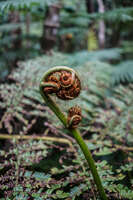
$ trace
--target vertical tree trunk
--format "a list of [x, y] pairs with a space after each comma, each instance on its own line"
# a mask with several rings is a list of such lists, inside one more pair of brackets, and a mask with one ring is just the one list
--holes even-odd
[[[21, 49], [22, 45], [22, 40], [20, 36], [21, 36], [22, 31], [20, 27], [18, 28], [14, 28], [10, 33], [10, 35], [12, 39], [11, 45], [11, 49], [9, 49], [6, 51], [10, 50], [16, 52], [17, 54], [20, 49]], [[8, 21], [11, 23], [15, 24], [20, 23], [20, 15], [18, 11], [10, 11], [10, 12], [8, 16]], [[12, 62], [9, 63], [9, 64], [11, 68], [12, 70], [12, 68], [17, 66], [17, 62], [19, 59], [16, 55], [14, 59]]]
[[86, 4], [87, 12], [89, 13], [93, 13], [94, 11], [94, 0], [86, 0]]
[[[22, 42], [22, 41], [20, 37], [22, 30], [21, 32], [21, 28], [15, 28], [15, 29], [11, 31], [11, 35], [13, 39], [12, 42], [12, 46], [13, 50], [16, 50], [21, 48]], [[12, 11], [9, 13], [8, 20], [9, 22], [15, 24], [20, 23], [20, 16], [18, 11]]]
[[44, 22], [43, 35], [41, 39], [41, 46], [43, 51], [46, 52], [50, 52], [50, 50], [52, 50], [56, 43], [57, 37], [57, 32], [60, 25], [59, 20], [59, 18], [60, 6], [56, 4], [54, 5], [52, 5], [48, 7], [48, 10], [46, 14], [46, 20]]
[[[28, 12], [26, 16], [26, 31], [27, 37], [30, 33], [30, 18], [31, 20], [30, 12]], [[26, 45], [28, 49], [30, 47], [30, 43], [27, 39], [27, 41]]]
[[[104, 48], [105, 46], [105, 25], [104, 20], [100, 20], [99, 23], [99, 32], [98, 32], [99, 46], [100, 48]], [[97, 1], [99, 8], [99, 13], [104, 13], [105, 10], [103, 0], [97, 0]]]

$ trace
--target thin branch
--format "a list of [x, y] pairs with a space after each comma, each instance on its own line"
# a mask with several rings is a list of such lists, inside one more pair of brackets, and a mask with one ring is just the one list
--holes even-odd
[[61, 143], [67, 144], [69, 145], [71, 149], [73, 149], [73, 145], [72, 145], [71, 141], [70, 141], [66, 139], [53, 137], [41, 136], [37, 136], [23, 135], [12, 135], [4, 134], [0, 134], [0, 139], [14, 139], [19, 140], [21, 139], [28, 140], [32, 139], [31, 140], [35, 139], [33, 140], [43, 140], [56, 142]]

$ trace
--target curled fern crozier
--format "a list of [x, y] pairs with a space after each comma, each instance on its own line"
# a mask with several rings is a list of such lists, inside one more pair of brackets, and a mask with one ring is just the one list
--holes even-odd
[[44, 74], [44, 76], [42, 80], [42, 84], [43, 90], [46, 95], [54, 93], [58, 96], [57, 97], [63, 100], [71, 100], [75, 98], [80, 94], [81, 86], [80, 80], [77, 74], [73, 69], [63, 66], [59, 67], [57, 67], [53, 68]]
[[81, 113], [81, 108], [78, 106], [73, 106], [75, 107], [71, 107], [68, 112], [68, 127], [73, 128], [77, 128], [77, 127], [81, 121], [82, 118]]

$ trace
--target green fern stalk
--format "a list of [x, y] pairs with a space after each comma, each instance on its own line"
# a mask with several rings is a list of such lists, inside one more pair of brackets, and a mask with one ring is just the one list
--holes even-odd
[[[60, 91], [63, 87], [63, 85], [60, 86], [61, 77], [62, 76], [64, 76], [64, 87], [66, 87], [65, 80], [67, 78], [73, 78], [71, 77], [66, 77], [74, 73], [76, 78], [78, 78], [78, 76], [75, 71], [70, 68], [62, 66], [61, 67], [57, 67], [53, 68], [44, 74], [44, 75], [40, 83], [40, 92], [44, 100], [49, 107], [56, 115], [67, 129], [72, 133], [74, 137], [81, 149], [87, 161], [92, 174], [96, 185], [99, 192], [100, 196], [102, 200], [107, 200], [107, 196], [106, 195], [101, 181], [94, 161], [91, 154], [78, 129], [69, 125], [68, 127], [68, 120], [59, 107], [52, 99], [49, 94], [54, 93], [59, 93], [57, 96], [62, 99], [65, 100], [65, 96], [66, 98], [66, 100], [70, 98], [68, 95], [68, 93], [69, 87], [72, 89], [72, 87], [75, 83], [73, 79], [71, 83], [72, 83], [71, 87], [69, 86], [66, 90], [65, 88], [64, 90], [61, 94], [64, 96], [60, 96], [59, 97]], [[56, 87], [52, 88], [52, 84], [58, 86], [56, 89]], [[66, 96], [64, 91], [68, 92]], [[49, 77], [50, 77], [51, 76], [50, 82], [48, 78]], [[76, 97], [74, 96], [73, 96], [72, 99]], [[58, 74], [59, 72], [59, 76], [58, 78]], [[65, 75], [62, 74], [65, 73]], [[71, 124], [73, 123], [72, 121]]]

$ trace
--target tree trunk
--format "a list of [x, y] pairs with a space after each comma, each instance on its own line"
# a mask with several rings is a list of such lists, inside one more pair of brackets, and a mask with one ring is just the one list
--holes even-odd
[[94, 0], [86, 0], [86, 4], [87, 12], [89, 13], [93, 13], [94, 11]]
[[46, 14], [46, 20], [44, 22], [43, 35], [41, 39], [41, 46], [43, 51], [46, 52], [50, 52], [50, 50], [52, 50], [56, 43], [57, 37], [57, 32], [59, 28], [60, 25], [59, 20], [59, 15], [60, 9], [61, 7], [59, 5], [55, 4], [56, 5], [52, 5], [48, 7], [48, 10]]
[[[98, 33], [99, 45], [100, 48], [104, 48], [105, 46], [105, 25], [104, 20], [100, 20], [99, 23], [99, 29]], [[103, 0], [97, 0], [97, 1], [99, 8], [99, 13], [104, 13], [105, 10]]]
[[[28, 37], [30, 34], [30, 25], [31, 19], [30, 12], [28, 12], [26, 16], [26, 33]], [[27, 48], [31, 47], [30, 46], [30, 41], [28, 39], [26, 43]]]
[[[21, 32], [21, 28], [15, 28], [15, 29], [11, 31], [11, 35], [13, 39], [12, 44], [12, 48], [15, 50], [20, 49], [22, 44], [22, 41], [20, 37], [22, 30]], [[20, 16], [18, 11], [12, 11], [9, 13], [8, 20], [9, 22], [15, 24], [20, 23]]]
[[[10, 34], [12, 40], [11, 45], [11, 46], [9, 49], [7, 46], [7, 51], [10, 50], [8, 51], [13, 51], [17, 53], [19, 52], [22, 47], [22, 41], [21, 37], [22, 31], [20, 27], [16, 28], [13, 28], [15, 29], [11, 30], [9, 34]], [[18, 11], [10, 11], [9, 15], [8, 16], [8, 21], [13, 24], [21, 23], [20, 22], [20, 15]], [[19, 59], [16, 53], [16, 57], [15, 55], [14, 60], [10, 61], [9, 59], [9, 65], [11, 69], [11, 70], [15, 67], [17, 67], [17, 63]]]

